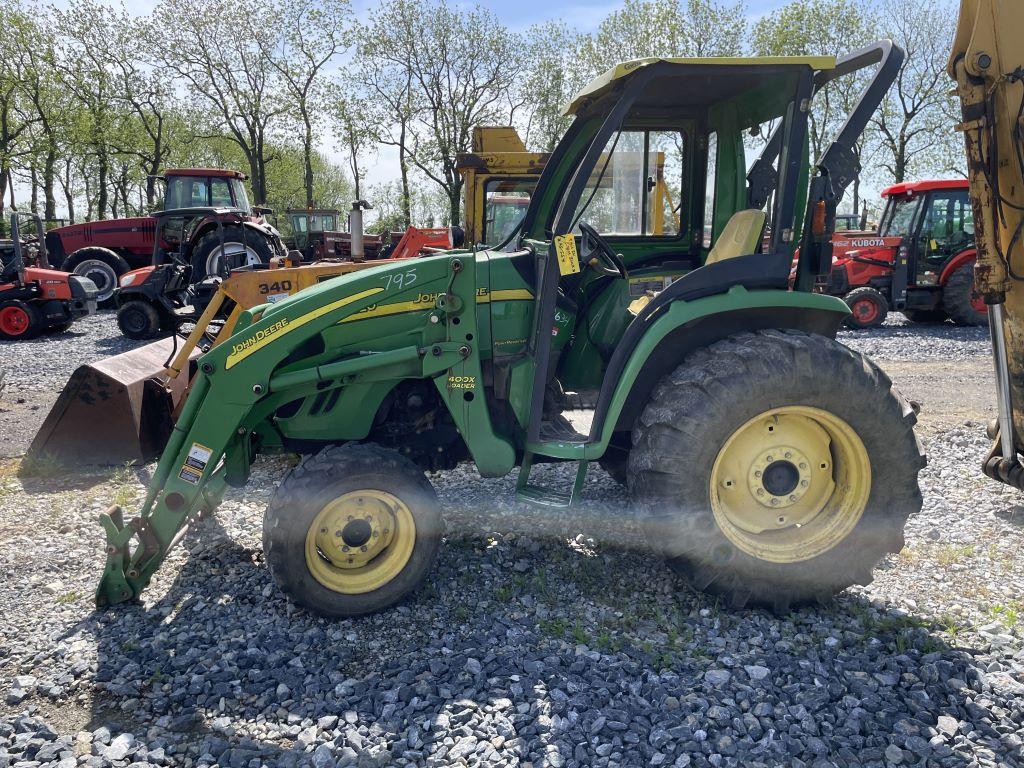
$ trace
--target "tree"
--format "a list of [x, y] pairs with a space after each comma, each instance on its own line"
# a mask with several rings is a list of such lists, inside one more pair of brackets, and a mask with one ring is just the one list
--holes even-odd
[[[861, 47], [872, 41], [877, 22], [870, 8], [853, 0], [795, 0], [758, 20], [754, 27], [751, 44], [754, 55], [826, 55], [839, 56]], [[812, 160], [820, 158], [827, 144], [835, 135], [856, 103], [870, 76], [864, 73], [834, 80], [816, 95], [809, 119], [810, 147]], [[870, 145], [870, 131], [865, 131], [854, 148], [859, 163], [866, 146]], [[860, 173], [852, 183], [853, 211], [859, 210]]]
[[313, 161], [317, 135], [316, 124], [328, 97], [324, 72], [337, 56], [351, 46], [353, 24], [351, 7], [348, 0], [276, 0], [272, 16], [280, 27], [280, 37], [273, 41], [261, 32], [266, 22], [264, 14], [248, 14], [250, 34], [283, 82], [291, 110], [301, 126], [302, 136], [304, 182], [308, 208], [314, 205]]
[[963, 154], [950, 151], [949, 144], [961, 141], [952, 128], [959, 118], [945, 69], [955, 27], [956, 14], [950, 4], [941, 0], [883, 0], [881, 4], [882, 22], [888, 34], [907, 54], [893, 86], [873, 119], [880, 147], [879, 160], [889, 180], [897, 183], [949, 164], [949, 158]]
[[525, 34], [526, 59], [527, 65], [519, 87], [527, 106], [521, 121], [524, 141], [527, 145], [543, 152], [552, 151], [571, 121], [564, 114], [564, 108], [593, 75], [593, 67], [585, 61], [581, 48], [582, 37], [562, 21], [550, 21], [530, 28]]
[[424, 175], [439, 186], [448, 198], [451, 222], [460, 220], [462, 179], [456, 168], [457, 155], [471, 150], [474, 125], [506, 121], [511, 117], [514, 86], [521, 70], [523, 56], [519, 38], [503, 27], [491, 11], [478, 6], [467, 9], [451, 7], [441, 0], [393, 0], [374, 16], [374, 24], [389, 32], [382, 45], [373, 47], [374, 53], [381, 58], [381, 66], [375, 70], [384, 76], [387, 90], [407, 95], [410, 103], [399, 105], [412, 116], [402, 140], [403, 152]]
[[261, 8], [258, 25], [248, 24], [253, 9], [239, 0], [214, 0], [208, 3], [195, 3], [188, 0], [162, 0], [154, 11], [156, 38], [149, 42], [153, 50], [159, 51], [162, 65], [179, 78], [187, 89], [203, 100], [211, 109], [210, 119], [215, 130], [224, 129], [242, 152], [249, 167], [251, 183], [256, 202], [266, 202], [268, 193], [267, 166], [275, 158], [270, 143], [288, 107], [280, 74], [266, 52], [272, 47], [274, 30], [280, 26], [280, 20]]
[[367, 170], [361, 162], [375, 143], [378, 133], [367, 117], [366, 111], [361, 108], [360, 100], [352, 98], [343, 84], [351, 79], [343, 76], [340, 81], [332, 84], [329, 111], [335, 126], [340, 148], [346, 159], [354, 186], [354, 196], [356, 200], [363, 199], [362, 185]]
[[735, 56], [741, 54], [746, 28], [746, 12], [743, 2], [730, 5], [713, 0], [625, 0], [620, 9], [609, 14], [582, 46], [582, 55], [595, 74], [622, 61], [650, 57], [682, 57]]

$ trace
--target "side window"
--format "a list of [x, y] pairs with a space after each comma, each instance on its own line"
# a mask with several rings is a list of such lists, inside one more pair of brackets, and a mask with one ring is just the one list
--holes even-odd
[[704, 223], [702, 243], [704, 248], [710, 248], [712, 243], [716, 193], [717, 151], [717, 133], [713, 132], [707, 136], [707, 163], [704, 205]]
[[603, 234], [619, 236], [678, 236], [680, 229], [680, 218], [685, 146], [684, 135], [677, 131], [632, 130], [619, 132], [611, 138], [589, 179], [576, 211], [575, 219], [585, 221]]
[[205, 180], [195, 179], [189, 180], [190, 188], [190, 192], [188, 205], [192, 207], [200, 207], [209, 205], [209, 193], [208, 186]]
[[920, 248], [928, 262], [936, 263], [944, 261], [970, 245], [973, 241], [973, 214], [966, 189], [935, 192], [927, 205], [920, 235]]
[[497, 179], [486, 182], [484, 189], [484, 219], [482, 233], [483, 242], [493, 246], [502, 243], [524, 217], [536, 184], [535, 179]]
[[227, 179], [215, 179], [211, 179], [211, 205], [219, 207], [231, 207], [233, 204], [230, 188]]

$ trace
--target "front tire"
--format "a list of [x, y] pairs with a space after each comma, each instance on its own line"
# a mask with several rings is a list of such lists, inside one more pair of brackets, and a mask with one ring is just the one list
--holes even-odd
[[942, 302], [943, 308], [956, 325], [971, 326], [982, 326], [988, 324], [988, 316], [987, 309], [974, 287], [972, 262], [956, 269], [948, 279], [943, 289]]
[[125, 337], [135, 340], [145, 340], [157, 338], [162, 335], [160, 317], [158, 311], [148, 302], [136, 299], [125, 302], [119, 309], [117, 313], [117, 324]]
[[851, 328], [862, 330], [878, 327], [884, 322], [889, 311], [889, 304], [885, 296], [875, 289], [870, 287], [860, 287], [849, 292], [843, 297], [845, 302], [851, 310], [851, 315], [847, 317], [846, 324]]
[[917, 476], [925, 461], [912, 430], [917, 417], [909, 403], [892, 388], [891, 381], [868, 359], [827, 338], [793, 331], [767, 331], [735, 335], [694, 353], [658, 385], [635, 425], [627, 486], [643, 512], [642, 524], [650, 546], [700, 589], [725, 597], [735, 606], [762, 605], [781, 613], [792, 605], [824, 600], [850, 585], [870, 583], [874, 567], [885, 554], [901, 551], [905, 521], [922, 506]]
[[263, 544], [268, 566], [281, 591], [302, 606], [327, 618], [341, 618], [371, 613], [395, 605], [423, 582], [432, 566], [438, 552], [443, 526], [436, 495], [420, 468], [396, 452], [374, 444], [347, 444], [328, 448], [305, 459], [283, 479], [264, 517]]
[[42, 329], [42, 321], [39, 311], [33, 304], [17, 300], [11, 300], [0, 303], [0, 339], [11, 340], [23, 340], [32, 338], [38, 335]]
[[114, 296], [119, 284], [120, 276], [130, 270], [126, 260], [110, 249], [99, 247], [86, 247], [76, 251], [67, 258], [61, 267], [62, 270], [90, 279], [97, 287], [97, 307], [108, 308], [114, 306]]

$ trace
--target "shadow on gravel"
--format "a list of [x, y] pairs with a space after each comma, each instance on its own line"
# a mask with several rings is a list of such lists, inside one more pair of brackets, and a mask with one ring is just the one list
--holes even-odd
[[625, 766], [674, 761], [686, 753], [701, 765], [710, 755], [775, 765], [826, 757], [848, 765], [897, 762], [885, 748], [897, 744], [904, 762], [955, 765], [959, 759], [934, 729], [941, 715], [967, 722], [978, 740], [999, 755], [1001, 733], [993, 727], [992, 699], [981, 695], [984, 671], [971, 653], [943, 640], [949, 629], [850, 593], [832, 607], [776, 618], [757, 610], [730, 612], [677, 583], [662, 566], [634, 550], [542, 537], [512, 536], [512, 543], [484, 535], [454, 537], [445, 547], [430, 582], [410, 601], [384, 614], [330, 623], [296, 609], [276, 591], [259, 553], [236, 544], [213, 518], [185, 538], [190, 554], [165, 594], [150, 606], [124, 606], [91, 616], [70, 633], [93, 632], [97, 646], [96, 693], [89, 727], [133, 734], [135, 761], [155, 751], [174, 763], [208, 753], [223, 766], [245, 766], [252, 760], [284, 765], [307, 764], [318, 750], [319, 764], [388, 765], [393, 758], [447, 765], [472, 756], [485, 765], [506, 757], [583, 766], [613, 758]]

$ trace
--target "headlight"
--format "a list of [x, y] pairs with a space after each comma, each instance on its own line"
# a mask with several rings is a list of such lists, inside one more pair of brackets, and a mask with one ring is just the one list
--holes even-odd
[[139, 275], [136, 273], [128, 273], [123, 276], [120, 281], [120, 287], [127, 287], [131, 285], [135, 282]]

